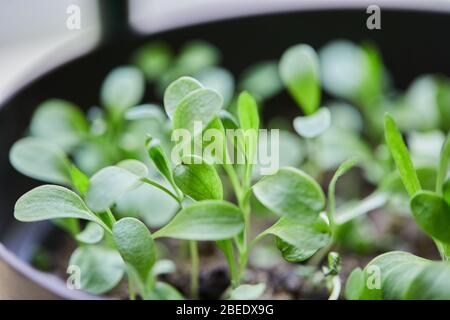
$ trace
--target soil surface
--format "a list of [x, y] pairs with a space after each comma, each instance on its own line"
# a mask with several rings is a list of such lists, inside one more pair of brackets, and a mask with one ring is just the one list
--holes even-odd
[[[325, 280], [319, 268], [326, 262], [325, 258], [321, 263], [313, 265], [312, 260], [301, 263], [289, 263], [283, 260], [277, 250], [273, 239], [268, 238], [255, 247], [250, 257], [248, 269], [244, 276], [244, 283], [266, 283], [266, 289], [262, 299], [327, 299], [329, 295]], [[355, 253], [354, 248], [348, 248], [341, 246], [334, 247], [333, 251], [339, 252], [341, 256], [341, 270], [340, 275], [342, 286], [341, 298], [342, 298], [346, 280], [351, 271], [357, 267], [363, 267], [372, 259], [379, 254], [393, 250], [403, 250], [429, 259], [439, 259], [438, 254], [431, 240], [420, 231], [410, 217], [389, 214], [382, 211], [375, 211], [368, 216], [375, 232], [374, 237], [379, 240], [372, 249], [365, 252]], [[224, 297], [230, 284], [227, 265], [222, 253], [211, 242], [201, 242], [199, 247], [200, 251], [200, 284], [199, 291], [200, 299], [219, 299]], [[189, 298], [190, 266], [187, 247], [185, 242], [167, 239], [161, 242], [165, 253], [164, 258], [173, 260], [176, 265], [176, 273], [158, 276], [160, 280], [168, 282], [177, 288], [185, 297]], [[45, 269], [56, 274], [65, 279], [67, 275], [66, 270], [70, 256], [76, 246], [75, 242], [67, 235], [58, 231], [47, 241], [53, 245], [45, 244], [48, 263]], [[127, 283], [124, 279], [108, 296], [115, 299], [128, 299]], [[258, 227], [262, 224], [266, 224], [267, 222], [255, 222]], [[176, 254], [167, 255], [168, 252]]]

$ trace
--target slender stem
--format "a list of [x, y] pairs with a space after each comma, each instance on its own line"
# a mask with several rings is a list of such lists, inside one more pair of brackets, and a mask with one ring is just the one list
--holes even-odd
[[234, 288], [238, 287], [240, 283], [239, 274], [237, 269], [236, 262], [234, 257], [234, 253], [233, 244], [231, 240], [224, 240], [224, 243], [223, 252], [226, 258], [230, 271], [231, 280], [232, 288]]
[[191, 260], [191, 288], [190, 286], [191, 294], [192, 298], [196, 299], [198, 298], [199, 280], [199, 258], [197, 241], [191, 240], [190, 239], [189, 244]]
[[224, 163], [223, 166], [223, 167], [227, 174], [229, 178], [236, 196], [239, 202], [242, 195], [242, 188], [239, 181], [238, 177], [234, 168], [232, 165]]
[[338, 300], [341, 290], [341, 281], [339, 277], [339, 276], [335, 275], [337, 276], [333, 276], [332, 281], [332, 290], [328, 300]]
[[163, 191], [169, 195], [179, 203], [181, 204], [182, 200], [181, 198], [177, 196], [165, 187], [158, 183], [147, 178], [142, 178], [141, 181], [148, 184], [158, 188]]
[[116, 222], [116, 220], [111, 210], [111, 209], [108, 208], [105, 213], [106, 213], [107, 220], [110, 225], [111, 229], [112, 229], [112, 228]]
[[134, 287], [134, 283], [133, 285], [132, 280], [129, 276], [128, 281], [128, 285], [129, 299], [132, 300], [136, 300], [136, 293]]
[[382, 206], [386, 204], [388, 197], [384, 192], [376, 191], [371, 194], [359, 202], [356, 206], [344, 211], [339, 214], [336, 214], [335, 218], [335, 222], [337, 225], [341, 225], [349, 221], [367, 213]]

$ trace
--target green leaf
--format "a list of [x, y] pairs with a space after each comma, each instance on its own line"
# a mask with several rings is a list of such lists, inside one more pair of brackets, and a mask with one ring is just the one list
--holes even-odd
[[194, 78], [190, 77], [180, 77], [168, 86], [164, 93], [164, 104], [165, 110], [169, 118], [172, 119], [175, 111], [177, 107], [183, 99], [185, 97], [190, 93], [196, 90], [203, 88], [202, 84]]
[[38, 137], [55, 144], [65, 150], [70, 150], [80, 142], [85, 137], [88, 132], [88, 124], [82, 111], [76, 106], [70, 102], [58, 99], [52, 99], [44, 102], [39, 105], [34, 113], [30, 126], [30, 132], [32, 136]]
[[347, 282], [345, 288], [345, 298], [348, 300], [359, 300], [364, 290], [365, 283], [365, 279], [363, 270], [360, 268], [355, 268], [350, 274], [347, 280]]
[[139, 104], [143, 96], [145, 87], [145, 83], [143, 75], [137, 68], [129, 66], [124, 66], [120, 67], [117, 67], [108, 74], [103, 83], [100, 92], [102, 105], [115, 114], [119, 114], [129, 108]]
[[405, 298], [409, 300], [450, 300], [450, 294], [448, 288], [450, 284], [450, 264], [447, 262], [430, 262], [416, 277], [408, 289]]
[[390, 300], [411, 299], [415, 300], [424, 299], [428, 300], [435, 299], [441, 299], [446, 300], [450, 299], [450, 292], [448, 288], [450, 284], [450, 263], [446, 262], [439, 262], [427, 260], [405, 252], [394, 251], [379, 256], [374, 259], [365, 267], [362, 280], [360, 275], [350, 276], [348, 285], [352, 288], [351, 298], [365, 300]]
[[313, 114], [319, 106], [320, 100], [320, 92], [319, 67], [317, 55], [313, 48], [304, 44], [299, 44], [288, 49], [284, 53], [281, 58], [279, 65], [279, 70], [280, 76], [285, 86], [291, 95], [295, 99], [297, 103], [303, 110], [306, 115]]
[[263, 61], [249, 67], [242, 75], [239, 82], [239, 88], [249, 91], [259, 101], [264, 101], [278, 94], [283, 89], [283, 85], [279, 76], [277, 63], [274, 61]]
[[117, 248], [125, 262], [137, 273], [142, 283], [146, 283], [148, 277], [156, 259], [156, 250], [154, 242], [150, 232], [144, 224], [135, 218], [123, 218], [114, 224], [113, 229], [113, 235]]
[[[170, 196], [168, 194], [152, 185], [147, 184], [143, 184], [136, 188], [128, 191], [118, 198], [116, 202], [115, 211], [120, 216], [129, 216], [138, 217], [150, 227], [158, 228], [167, 224], [179, 208], [178, 203]], [[164, 184], [161, 178], [156, 182]]]
[[242, 213], [239, 208], [231, 203], [221, 200], [207, 200], [195, 203], [181, 210], [173, 219], [170, 223], [163, 228], [159, 230], [154, 234], [154, 238], [161, 237], [170, 237], [179, 239], [194, 240], [219, 240], [228, 239], [238, 234], [242, 230], [244, 226]]
[[193, 74], [201, 70], [218, 64], [220, 60], [220, 51], [215, 47], [209, 43], [202, 41], [198, 40], [194, 40], [186, 44], [181, 50], [181, 52], [176, 62], [178, 68], [182, 69], [183, 74]]
[[446, 243], [450, 243], [450, 234], [449, 230], [450, 222], [450, 206], [441, 196], [436, 193], [429, 191], [420, 191], [415, 194], [410, 203], [413, 215], [417, 223], [428, 235]]
[[[112, 206], [119, 197], [127, 191], [139, 186], [142, 182], [140, 181], [146, 174], [144, 176], [138, 175], [134, 172], [128, 170], [117, 166], [108, 166], [97, 172], [90, 180], [90, 186], [86, 198], [86, 202], [91, 209], [96, 212], [103, 212]], [[139, 172], [144, 174], [144, 171]]]
[[341, 164], [334, 174], [329, 184], [328, 191], [328, 208], [329, 218], [330, 220], [334, 219], [335, 203], [335, 192], [337, 180], [348, 171], [354, 167], [356, 165], [357, 165], [359, 160], [355, 158], [353, 158], [348, 160]]
[[124, 274], [125, 267], [121, 257], [120, 256], [117, 251], [98, 246], [83, 246], [75, 250], [70, 258], [68, 270], [72, 272], [71, 277], [77, 276], [77, 271], [79, 271], [81, 289], [92, 294], [102, 294], [108, 292], [118, 285]]
[[312, 138], [316, 137], [320, 135], [330, 127], [331, 121], [330, 112], [328, 108], [322, 106], [319, 110], [312, 114], [307, 116], [300, 116], [295, 118], [293, 124], [295, 131], [301, 136], [305, 138]]
[[273, 175], [264, 177], [253, 187], [253, 191], [258, 200], [271, 211], [281, 216], [286, 216], [294, 220], [304, 223], [314, 222], [319, 216], [320, 212], [324, 210], [325, 204], [325, 197], [322, 190], [315, 180], [302, 171], [294, 168], [286, 167], [279, 169], [277, 173]]
[[141, 104], [143, 105], [136, 106], [131, 108], [126, 111], [125, 115], [125, 119], [131, 121], [149, 119], [154, 119], [159, 122], [163, 122], [166, 118], [159, 105], [153, 104]]
[[140, 68], [145, 75], [148, 80], [152, 81], [156, 80], [163, 75], [165, 71], [169, 68], [171, 63], [173, 59], [173, 55], [170, 48], [166, 43], [158, 41], [154, 41], [143, 46], [138, 49], [133, 55], [133, 60], [136, 65]]
[[175, 288], [169, 284], [164, 282], [156, 282], [155, 287], [151, 289], [149, 293], [147, 295], [146, 299], [155, 300], [184, 300], [184, 298], [180, 292]]
[[170, 162], [161, 146], [160, 140], [150, 137], [146, 140], [146, 147], [150, 158], [158, 171], [172, 186], [176, 191], [176, 187], [173, 176]]
[[140, 177], [146, 177], [148, 174], [148, 169], [146, 165], [140, 161], [133, 159], [127, 159], [121, 161], [117, 163], [117, 166], [126, 170]]
[[209, 67], [211, 68], [204, 69], [194, 75], [198, 80], [202, 83], [204, 87], [216, 90], [223, 98], [223, 105], [228, 106], [230, 102], [233, 97], [234, 91], [234, 79], [232, 74], [227, 70], [223, 68], [217, 67]]
[[152, 268], [152, 272], [153, 276], [156, 276], [161, 275], [174, 273], [176, 271], [176, 267], [175, 263], [171, 260], [166, 259], [163, 259], [156, 261], [153, 267]]
[[259, 122], [259, 118], [258, 107], [255, 100], [249, 93], [244, 91], [239, 95], [238, 102], [238, 110], [240, 126], [243, 130], [252, 132], [253, 130], [254, 135], [246, 135], [248, 138], [245, 139], [246, 156], [248, 163], [252, 163], [257, 147], [258, 138]]
[[282, 252], [283, 256], [287, 261], [294, 262], [300, 262], [309, 258], [313, 255], [320, 249], [329, 244], [331, 238], [328, 228], [324, 228], [324, 224], [319, 221], [319, 223], [302, 224], [287, 218], [283, 217], [268, 229], [264, 231], [264, 234], [271, 234], [277, 237], [277, 247]]
[[223, 200], [223, 188], [221, 180], [214, 166], [207, 163], [199, 157], [193, 156], [183, 157], [183, 163], [178, 165], [174, 169], [173, 174], [175, 182], [183, 193], [198, 201], [211, 199], [212, 200]]
[[[206, 128], [209, 124], [218, 114], [222, 107], [223, 100], [221, 96], [215, 91], [211, 89], [203, 88], [194, 91], [185, 96], [178, 105], [173, 115], [173, 130], [184, 129], [188, 130], [194, 137], [201, 133], [200, 129]], [[200, 123], [202, 128], [198, 128], [193, 125], [197, 122]]]
[[385, 135], [386, 141], [397, 168], [400, 174], [403, 183], [409, 195], [412, 196], [421, 189], [421, 186], [415, 170], [407, 148], [404, 142], [400, 132], [397, 127], [393, 118], [389, 114], [385, 114]]
[[89, 186], [89, 177], [80, 170], [74, 165], [70, 165], [70, 173], [72, 184], [77, 191], [83, 196], [85, 196], [88, 190]]
[[14, 168], [23, 174], [36, 179], [49, 182], [67, 185], [71, 183], [69, 169], [70, 163], [65, 153], [58, 147], [39, 138], [28, 137], [18, 140], [12, 147], [9, 154], [10, 162]]
[[359, 46], [347, 40], [337, 40], [331, 42], [323, 47], [319, 52], [322, 78], [324, 88], [333, 95], [353, 101], [363, 102], [372, 102], [379, 92], [383, 80], [383, 67], [382, 62], [376, 49], [372, 45]]
[[20, 221], [27, 222], [61, 218], [77, 218], [95, 222], [108, 229], [98, 217], [89, 210], [81, 198], [75, 193], [66, 188], [53, 185], [43, 185], [31, 190], [20, 197], [15, 204], [14, 213], [15, 218]]
[[89, 222], [86, 226], [83, 231], [78, 234], [77, 234], [75, 238], [79, 241], [83, 243], [89, 244], [93, 244], [97, 243], [101, 241], [104, 235], [104, 229], [99, 225], [95, 223], [91, 222]]
[[261, 283], [252, 285], [248, 284], [245, 284], [241, 285], [233, 290], [230, 295], [230, 300], [254, 300], [260, 297], [264, 292], [266, 288], [266, 287], [265, 283]]
[[443, 196], [446, 202], [450, 205], [450, 179], [449, 179], [444, 183], [443, 188]]

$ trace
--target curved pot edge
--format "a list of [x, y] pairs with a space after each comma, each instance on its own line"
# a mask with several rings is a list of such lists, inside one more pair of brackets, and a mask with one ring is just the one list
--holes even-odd
[[72, 290], [68, 289], [63, 281], [58, 277], [52, 274], [39, 271], [20, 259], [3, 245], [0, 242], [0, 260], [4, 262], [13, 269], [20, 274], [51, 293], [61, 298], [66, 299], [95, 300], [101, 300], [106, 299], [105, 297], [93, 295], [77, 290]]

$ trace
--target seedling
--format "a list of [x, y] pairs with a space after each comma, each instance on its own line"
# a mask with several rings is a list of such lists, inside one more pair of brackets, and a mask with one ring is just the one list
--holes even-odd
[[370, 262], [364, 270], [354, 269], [347, 282], [346, 295], [348, 299], [450, 299], [448, 285], [450, 281], [449, 248], [450, 240], [448, 230], [450, 223], [450, 211], [448, 195], [449, 180], [446, 182], [448, 164], [450, 153], [450, 143], [448, 137], [443, 145], [439, 165], [437, 171], [437, 177], [434, 191], [423, 189], [407, 148], [393, 118], [389, 114], [385, 114], [385, 133], [386, 141], [404, 186], [410, 197], [410, 206], [413, 217], [421, 229], [433, 239], [440, 254], [443, 262], [438, 262], [425, 259], [403, 252], [391, 252], [381, 255]]

